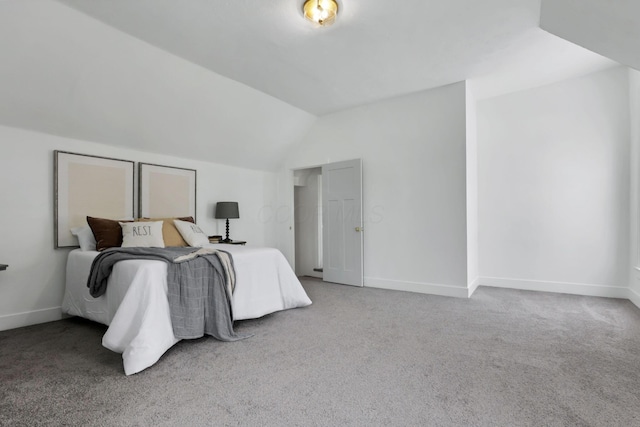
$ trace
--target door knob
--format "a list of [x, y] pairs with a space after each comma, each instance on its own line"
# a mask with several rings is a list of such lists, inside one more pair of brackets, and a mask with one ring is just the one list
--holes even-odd
[[360, 227], [355, 227], [355, 231], [358, 232], [362, 231], [364, 229]]

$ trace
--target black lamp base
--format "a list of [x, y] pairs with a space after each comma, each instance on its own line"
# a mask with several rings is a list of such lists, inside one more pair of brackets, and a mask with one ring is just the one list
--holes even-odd
[[229, 238], [229, 220], [227, 217], [226, 222], [226, 237], [220, 242], [225, 243], [231, 243], [232, 241], [233, 240]]

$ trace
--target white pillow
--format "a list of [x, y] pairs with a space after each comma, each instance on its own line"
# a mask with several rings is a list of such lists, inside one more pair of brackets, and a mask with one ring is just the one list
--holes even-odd
[[93, 232], [89, 226], [80, 227], [72, 228], [70, 231], [73, 235], [77, 237], [80, 248], [83, 251], [96, 251], [96, 241]]
[[121, 222], [119, 223], [122, 229], [123, 237], [122, 247], [156, 247], [165, 248], [162, 231], [163, 221], [154, 221], [152, 222]]
[[201, 230], [199, 226], [193, 223], [185, 221], [179, 220], [174, 220], [173, 222], [180, 233], [189, 246], [196, 247], [203, 247], [209, 243], [208, 236]]

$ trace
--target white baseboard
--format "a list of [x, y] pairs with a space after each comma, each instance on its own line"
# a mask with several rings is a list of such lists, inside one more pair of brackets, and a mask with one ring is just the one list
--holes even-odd
[[18, 328], [62, 319], [62, 314], [61, 307], [53, 307], [51, 308], [38, 310], [8, 315], [0, 316], [0, 331]]
[[476, 277], [468, 286], [468, 297], [470, 298], [480, 285], [480, 277]]
[[629, 299], [629, 288], [616, 286], [573, 283], [564, 282], [542, 281], [488, 277], [480, 277], [479, 285], [484, 286], [536, 291], [571, 294], [578, 295]]
[[629, 288], [628, 291], [628, 298], [636, 307], [640, 308], [640, 293], [633, 289]]
[[364, 277], [364, 286], [368, 287], [384, 289], [405, 291], [443, 296], [465, 298], [469, 298], [468, 289], [465, 287], [459, 287], [448, 285], [432, 284], [428, 283], [416, 282], [400, 281], [367, 277]]

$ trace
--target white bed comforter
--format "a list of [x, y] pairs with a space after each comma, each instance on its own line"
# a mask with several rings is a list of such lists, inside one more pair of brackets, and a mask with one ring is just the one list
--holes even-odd
[[[86, 284], [92, 262], [99, 252], [83, 252], [78, 249], [70, 252], [67, 264], [67, 280], [62, 309], [66, 313], [109, 325], [102, 341], [103, 346], [113, 351], [122, 353], [125, 373], [129, 375], [139, 372], [154, 364], [172, 346], [179, 341], [173, 334], [167, 297], [167, 265], [162, 261], [140, 260], [121, 261], [116, 264], [109, 279], [106, 293], [98, 298], [91, 297]], [[277, 311], [310, 305], [310, 300], [283, 255], [277, 249], [226, 245], [222, 248], [232, 254], [236, 272], [236, 285], [232, 301], [233, 320], [258, 318]]]

